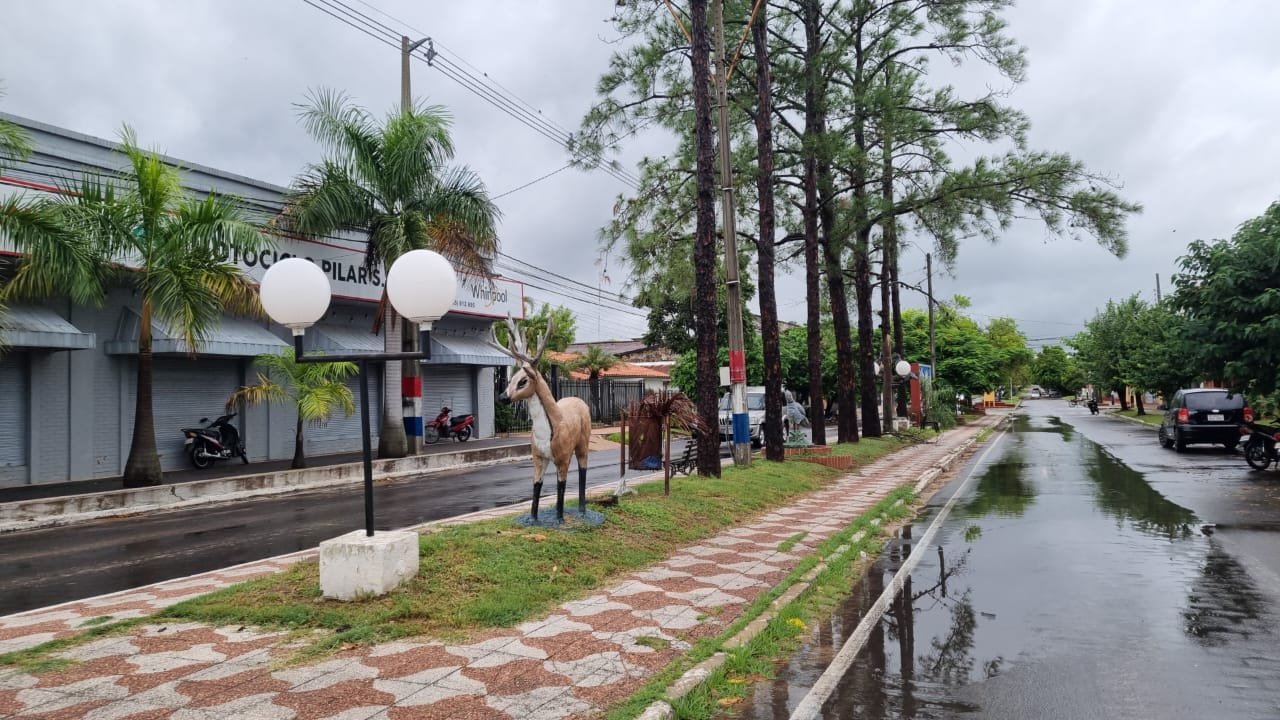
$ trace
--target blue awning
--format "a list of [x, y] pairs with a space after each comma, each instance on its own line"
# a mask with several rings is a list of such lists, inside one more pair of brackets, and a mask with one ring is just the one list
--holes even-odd
[[304, 337], [305, 346], [308, 351], [320, 351], [326, 353], [384, 353], [384, 339], [382, 335], [374, 335], [367, 323], [364, 327], [322, 324], [318, 324], [307, 328]]
[[95, 348], [95, 334], [83, 332], [49, 308], [17, 305], [9, 307], [0, 314], [0, 345], [18, 349], [36, 349], [69, 350]]
[[[273, 354], [291, 346], [258, 322], [244, 318], [223, 317], [219, 325], [211, 329], [194, 353], [180, 334], [172, 331], [158, 319], [152, 320], [152, 353], [158, 355], [190, 355], [238, 357], [251, 357], [262, 354]], [[121, 314], [115, 337], [104, 345], [107, 354], [135, 355], [138, 351], [138, 335], [141, 322], [138, 314], [127, 307]]]
[[489, 366], [505, 366], [514, 364], [512, 359], [491, 346], [484, 338], [473, 336], [449, 335], [432, 332], [431, 337], [431, 359], [422, 362], [432, 365], [459, 364]]

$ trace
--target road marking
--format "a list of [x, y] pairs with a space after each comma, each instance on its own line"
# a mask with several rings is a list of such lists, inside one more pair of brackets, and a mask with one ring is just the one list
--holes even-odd
[[815, 720], [820, 717], [821, 709], [838, 687], [841, 680], [855, 660], [872, 631], [903, 586], [906, 578], [920, 562], [949, 513], [976, 477], [976, 471], [985, 461], [1007, 432], [1002, 430], [979, 458], [960, 487], [953, 494], [916, 544], [912, 552], [826, 669], [790, 716], [790, 720]]

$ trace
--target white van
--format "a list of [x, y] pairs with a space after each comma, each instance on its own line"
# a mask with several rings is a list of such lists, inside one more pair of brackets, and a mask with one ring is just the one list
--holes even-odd
[[[765, 388], [761, 386], [748, 386], [746, 390], [747, 398], [747, 408], [749, 420], [749, 434], [753, 447], [758, 448], [763, 445], [763, 432], [762, 427], [765, 416]], [[720, 404], [719, 433], [721, 442], [731, 442], [733, 438], [732, 413], [731, 406], [731, 393], [726, 392], [722, 397]], [[791, 425], [787, 419], [784, 410], [783, 421], [783, 429], [784, 439]], [[784, 389], [784, 399], [787, 393]]]

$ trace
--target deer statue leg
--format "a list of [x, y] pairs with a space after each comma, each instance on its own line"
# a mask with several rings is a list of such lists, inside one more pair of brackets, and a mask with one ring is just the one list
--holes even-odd
[[530, 515], [533, 521], [537, 521], [538, 517], [538, 513], [539, 503], [543, 485], [542, 477], [544, 472], [544, 459], [535, 453], [533, 457], [534, 481], [532, 502]]
[[567, 460], [563, 466], [557, 466], [557, 476], [558, 474], [557, 491], [556, 515], [558, 521], [563, 521], [564, 517], [564, 504], [567, 481], [568, 467]]
[[587, 466], [587, 452], [585, 448], [579, 448], [576, 455], [579, 485], [578, 486], [578, 509], [579, 513], [585, 515], [587, 509], [586, 494]]

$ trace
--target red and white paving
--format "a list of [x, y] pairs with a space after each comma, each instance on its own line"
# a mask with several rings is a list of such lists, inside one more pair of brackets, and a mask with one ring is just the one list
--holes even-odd
[[[915, 446], [848, 474], [828, 488], [681, 550], [660, 564], [632, 573], [598, 594], [564, 603], [549, 616], [511, 628], [484, 632], [458, 645], [424, 638], [350, 649], [310, 665], [281, 667], [280, 661], [306, 643], [280, 632], [189, 623], [151, 623], [82, 644], [55, 654], [74, 663], [64, 669], [38, 674], [0, 668], [0, 718], [120, 720], [247, 718], [269, 720], [362, 720], [416, 718], [515, 718], [532, 720], [595, 717], [626, 698], [700, 638], [722, 633], [755, 598], [780, 582], [823, 540], [846, 526], [897, 487], [912, 482], [974, 436], [985, 422], [947, 433], [936, 443]], [[0, 653], [75, 634], [96, 617], [119, 619], [146, 616], [177, 602], [315, 558], [312, 550], [127, 591], [0, 618]], [[778, 545], [802, 532], [808, 533], [785, 553]]]

